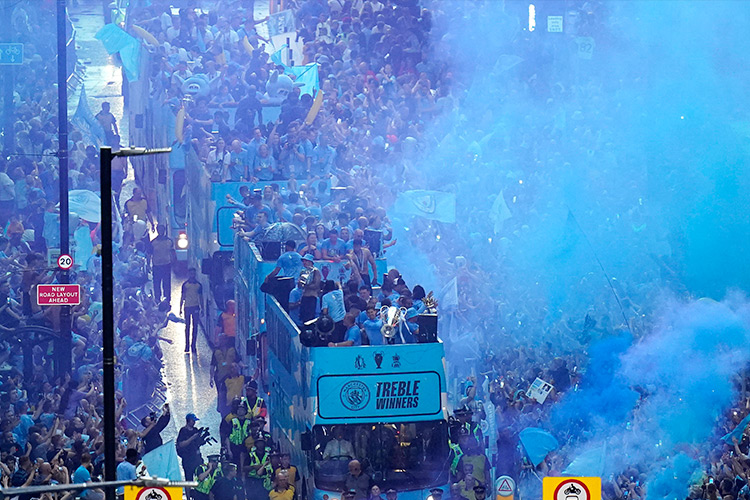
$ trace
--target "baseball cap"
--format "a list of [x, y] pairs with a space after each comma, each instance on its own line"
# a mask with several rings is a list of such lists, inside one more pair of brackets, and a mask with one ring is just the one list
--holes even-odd
[[311, 254], [307, 254], [301, 258], [303, 259], [301, 260], [307, 260], [313, 262], [314, 262], [314, 256]]
[[188, 420], [199, 421], [200, 419], [193, 413], [188, 413], [186, 416], [186, 420]]

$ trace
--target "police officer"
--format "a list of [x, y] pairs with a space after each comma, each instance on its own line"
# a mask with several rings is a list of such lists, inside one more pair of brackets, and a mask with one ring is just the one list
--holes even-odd
[[249, 453], [247, 492], [247, 498], [252, 499], [259, 499], [266, 498], [272, 487], [272, 478], [273, 470], [270, 457], [271, 453], [271, 449], [266, 446], [266, 439], [263, 434], [259, 434], [254, 437], [254, 444]]
[[247, 451], [246, 442], [247, 438], [251, 436], [252, 419], [248, 417], [246, 405], [240, 403], [237, 405], [236, 414], [227, 416], [227, 423], [232, 426], [227, 439], [227, 449], [229, 453], [229, 458], [242, 470], [246, 462]]
[[159, 303], [162, 299], [162, 293], [167, 303], [171, 303], [171, 276], [172, 264], [176, 259], [173, 242], [166, 234], [166, 229], [164, 223], [159, 223], [157, 231], [158, 235], [154, 239], [150, 241], [149, 249], [152, 262], [152, 268], [154, 295], [155, 300]]
[[454, 415], [458, 420], [462, 427], [480, 443], [484, 443], [483, 435], [480, 427], [477, 423], [472, 421], [473, 411], [468, 406], [464, 405], [454, 411]]
[[257, 392], [258, 390], [258, 383], [254, 380], [249, 380], [245, 386], [245, 394], [244, 403], [246, 406], [248, 415], [252, 418], [262, 417], [267, 418], [267, 408], [264, 400], [258, 396]]
[[207, 464], [202, 464], [196, 468], [194, 475], [194, 479], [199, 485], [193, 490], [192, 495], [194, 500], [209, 500], [209, 494], [217, 479], [222, 476], [222, 468], [219, 462], [219, 455], [209, 455]]

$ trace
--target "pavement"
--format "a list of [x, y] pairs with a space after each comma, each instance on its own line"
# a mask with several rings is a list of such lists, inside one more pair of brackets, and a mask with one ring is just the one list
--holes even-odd
[[[164, 353], [162, 376], [168, 388], [167, 400], [170, 404], [173, 419], [161, 435], [165, 442], [176, 437], [179, 430], [185, 423], [184, 416], [188, 413], [195, 413], [200, 419], [198, 426], [208, 426], [213, 436], [218, 438], [219, 432], [220, 416], [216, 409], [217, 398], [215, 389], [210, 387], [210, 364], [212, 352], [204, 335], [199, 336], [196, 353], [184, 354], [184, 324], [170, 323], [164, 330], [161, 335], [172, 340], [172, 344], [161, 342]], [[100, 0], [80, 0], [79, 5], [70, 7], [70, 15], [77, 32], [78, 59], [86, 69], [84, 81], [88, 102], [93, 114], [101, 110], [101, 102], [110, 102], [112, 112], [117, 118], [123, 144], [129, 144], [127, 116], [124, 112], [122, 89], [122, 72], [115, 58], [107, 54], [102, 45], [94, 36], [104, 23]], [[179, 316], [179, 302], [182, 279], [172, 275], [172, 312]], [[129, 169], [131, 175], [125, 182], [121, 199], [122, 204], [129, 198], [135, 185], [132, 175], [133, 170]], [[69, 95], [70, 117], [74, 112], [79, 101], [81, 86]], [[203, 456], [219, 452], [219, 444], [203, 447]]]

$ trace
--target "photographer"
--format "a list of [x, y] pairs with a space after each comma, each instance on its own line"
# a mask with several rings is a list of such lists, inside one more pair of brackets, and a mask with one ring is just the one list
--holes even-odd
[[203, 459], [199, 448], [204, 444], [204, 439], [203, 432], [194, 425], [199, 420], [195, 414], [191, 413], [186, 415], [186, 425], [179, 430], [176, 445], [177, 449], [177, 453], [181, 458], [186, 480], [191, 480], [197, 467], [203, 463]]
[[162, 411], [162, 415], [157, 420], [154, 412], [142, 418], [141, 423], [145, 428], [141, 435], [144, 446], [143, 453], [145, 454], [162, 445], [163, 443], [162, 438], [160, 434], [168, 424], [171, 418], [171, 416], [168, 404], [164, 404]]

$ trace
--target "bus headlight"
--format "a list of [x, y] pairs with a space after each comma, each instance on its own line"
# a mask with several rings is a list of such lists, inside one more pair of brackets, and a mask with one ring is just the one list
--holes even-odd
[[189, 244], [188, 239], [186, 233], [180, 233], [177, 240], [176, 245], [178, 249], [183, 250], [187, 249]]

